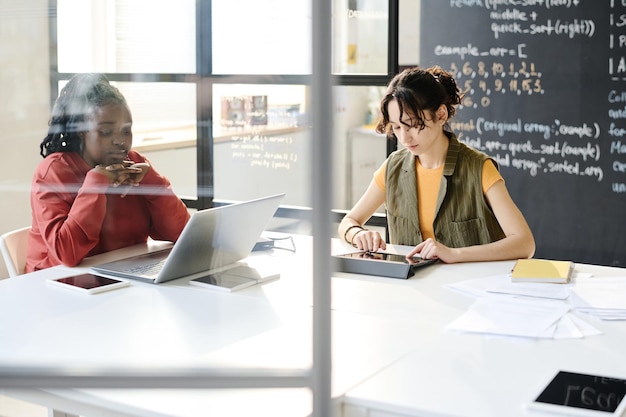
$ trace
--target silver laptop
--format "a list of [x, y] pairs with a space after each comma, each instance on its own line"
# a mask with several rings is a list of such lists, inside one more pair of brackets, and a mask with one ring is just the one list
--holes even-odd
[[249, 256], [254, 246], [276, 211], [285, 194], [275, 195], [194, 212], [173, 247], [165, 250], [139, 255], [90, 267], [93, 273], [147, 281], [155, 283], [160, 283], [232, 265]]

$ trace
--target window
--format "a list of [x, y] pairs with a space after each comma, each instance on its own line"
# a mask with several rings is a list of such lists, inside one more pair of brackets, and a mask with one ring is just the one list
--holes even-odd
[[333, 74], [375, 74], [386, 75], [388, 71], [388, 43], [389, 9], [387, 0], [335, 0], [334, 5], [333, 34]]
[[195, 0], [178, 0], [174, 3], [166, 0], [57, 0], [57, 47], [58, 71], [66, 73], [87, 72], [120, 73], [194, 73], [196, 66], [196, 55]]
[[310, 206], [309, 180], [311, 131], [308, 123], [306, 103], [307, 89], [304, 85], [248, 84], [215, 84], [213, 92], [213, 132], [215, 199], [240, 201], [272, 194], [286, 192], [284, 204], [296, 206]]
[[312, 42], [311, 31], [311, 0], [270, 0], [266, 1], [244, 0], [212, 0], [212, 57], [214, 74], [311, 74], [311, 46]]
[[[228, 201], [239, 201], [279, 192], [287, 192], [285, 204], [296, 210], [310, 207], [310, 149], [312, 141], [307, 105], [311, 70], [311, 0], [182, 0], [174, 2], [163, 0], [58, 0], [55, 30], [57, 54], [51, 65], [53, 79], [62, 82], [77, 72], [104, 72], [121, 90], [128, 99], [134, 119], [134, 148], [149, 158], [158, 170], [170, 179], [176, 192], [192, 207], [202, 208]], [[332, 71], [335, 77], [333, 126], [336, 160], [335, 206], [340, 212], [352, 206], [393, 144], [372, 131], [382, 89], [397, 70], [397, 38], [388, 34], [397, 32], [397, 1], [379, 0], [334, 0], [332, 21], [333, 41]]]

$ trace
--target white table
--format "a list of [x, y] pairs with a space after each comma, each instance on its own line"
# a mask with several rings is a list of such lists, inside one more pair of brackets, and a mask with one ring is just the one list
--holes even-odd
[[[457, 265], [438, 265], [431, 269], [422, 271], [412, 279], [398, 284], [402, 289], [388, 289], [384, 293], [359, 285], [362, 291], [360, 299], [370, 301], [359, 304], [358, 310], [394, 321], [402, 319], [415, 323], [414, 331], [421, 335], [421, 343], [410, 353], [348, 391], [344, 398], [344, 417], [374, 417], [437, 416], [492, 417], [551, 416], [555, 415], [526, 410], [525, 405], [559, 369], [598, 375], [614, 375], [626, 377], [626, 321], [611, 322], [597, 320], [585, 315], [579, 316], [604, 333], [581, 339], [535, 339], [500, 337], [445, 331], [444, 327], [465, 311], [475, 298], [445, 288], [444, 284], [508, 272], [514, 262], [494, 262]], [[577, 264], [575, 270], [601, 276], [626, 276], [626, 271], [622, 269]], [[340, 298], [347, 291], [337, 291], [337, 287], [344, 287], [347, 282], [335, 283], [333, 295]]]
[[[168, 368], [217, 369], [221, 367], [267, 369], [308, 369], [311, 365], [312, 280], [311, 238], [295, 235], [297, 254], [278, 251], [269, 258], [254, 254], [248, 262], [273, 262], [282, 266], [281, 279], [230, 293], [190, 286], [186, 278], [159, 285], [135, 282], [128, 288], [87, 296], [49, 285], [45, 280], [84, 271], [90, 265], [162, 247], [162, 243], [124, 249], [92, 258], [77, 268], [60, 267], [0, 281], [0, 367], [21, 365], [27, 370], [40, 365], [89, 371], [96, 368], [145, 370], [153, 367]], [[623, 348], [626, 344], [626, 322], [593, 322], [605, 334], [584, 339], [552, 340], [511, 339], [447, 332], [443, 328], [469, 307], [474, 299], [443, 287], [448, 283], [510, 271], [513, 261], [428, 266], [408, 280], [338, 273], [332, 278], [333, 392], [338, 416], [354, 417], [403, 416], [529, 416], [521, 406], [542, 381], [558, 369], [567, 368], [584, 372], [626, 375], [626, 363]], [[227, 390], [213, 389], [46, 389], [38, 390], [4, 390], [5, 394], [85, 416], [199, 416], [211, 413], [222, 416], [307, 416], [311, 410], [311, 393], [305, 388]], [[604, 275], [625, 275], [622, 269], [576, 265], [580, 268]], [[333, 253], [349, 250], [340, 241], [333, 241]]]
[[[231, 293], [191, 286], [186, 278], [158, 285], [135, 281], [128, 287], [99, 294], [87, 295], [50, 285], [48, 279], [87, 271], [90, 265], [164, 247], [161, 242], [120, 250], [89, 259], [77, 268], [59, 267], [0, 281], [0, 333], [4, 336], [0, 348], [0, 368], [31, 370], [53, 366], [89, 374], [94, 370], [125, 369], [143, 372], [154, 367], [161, 369], [217, 369], [221, 367], [265, 369], [307, 369], [311, 367], [312, 331], [310, 237], [296, 238], [297, 254], [277, 250], [274, 255], [253, 255], [247, 262], [274, 262], [283, 266], [280, 279]], [[140, 416], [170, 415], [183, 416], [205, 415], [206, 409], [223, 416], [240, 416], [246, 413], [261, 416], [307, 416], [311, 411], [311, 394], [307, 388], [266, 390], [177, 390], [45, 389], [37, 391], [21, 390], [4, 393], [72, 413], [91, 416], [125, 414]], [[412, 334], [407, 323], [390, 324], [379, 318], [338, 310], [333, 316], [333, 396], [337, 398], [364, 379], [411, 351], [419, 341], [418, 335]]]

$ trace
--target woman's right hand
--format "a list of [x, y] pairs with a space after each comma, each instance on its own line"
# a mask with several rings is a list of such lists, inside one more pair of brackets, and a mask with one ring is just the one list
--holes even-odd
[[361, 250], [373, 252], [386, 249], [386, 244], [379, 232], [365, 229], [361, 229], [352, 237], [352, 245]]

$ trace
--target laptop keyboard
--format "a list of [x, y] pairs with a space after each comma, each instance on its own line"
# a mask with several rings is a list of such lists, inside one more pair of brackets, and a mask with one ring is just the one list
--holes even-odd
[[152, 275], [157, 275], [160, 271], [165, 263], [165, 259], [162, 260], [155, 263], [148, 264], [144, 264], [128, 267], [124, 272], [131, 274]]

